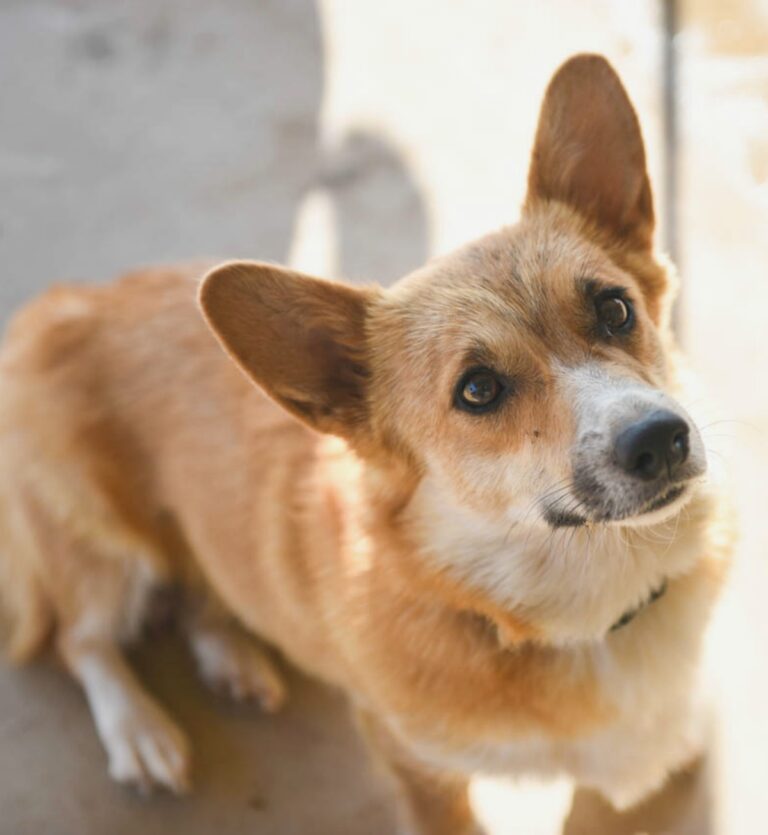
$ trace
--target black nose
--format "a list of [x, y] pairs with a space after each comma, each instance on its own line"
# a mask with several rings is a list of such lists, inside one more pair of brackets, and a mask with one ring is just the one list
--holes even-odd
[[687, 422], [669, 410], [658, 410], [625, 428], [617, 437], [615, 443], [615, 454], [618, 465], [631, 475], [644, 480], [655, 479], [666, 473], [671, 479], [689, 455], [689, 428]]

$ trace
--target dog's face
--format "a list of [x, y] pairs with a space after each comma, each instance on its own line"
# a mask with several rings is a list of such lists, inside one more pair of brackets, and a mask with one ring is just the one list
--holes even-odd
[[522, 222], [431, 265], [394, 289], [376, 310], [371, 329], [374, 360], [370, 396], [382, 435], [396, 438], [417, 461], [421, 471], [437, 483], [449, 486], [460, 504], [511, 523], [537, 522], [553, 527], [580, 526], [590, 522], [647, 525], [677, 511], [704, 470], [704, 455], [699, 433], [682, 407], [667, 392], [670, 386], [666, 345], [644, 286], [626, 265], [593, 241], [578, 217], [562, 206], [530, 213]]
[[317, 429], [343, 435], [365, 456], [405, 461], [417, 478], [434, 484], [456, 504], [509, 525], [530, 523], [555, 528], [601, 523], [637, 526], [677, 513], [705, 469], [703, 446], [695, 425], [672, 396], [665, 315], [667, 276], [652, 255], [653, 214], [642, 141], [635, 114], [615, 73], [602, 58], [581, 55], [565, 64], [551, 82], [543, 105], [529, 177], [529, 191], [521, 222], [435, 261], [388, 290], [355, 289], [256, 264], [230, 264], [215, 270], [204, 283], [201, 300], [209, 322], [237, 361], [277, 402]]

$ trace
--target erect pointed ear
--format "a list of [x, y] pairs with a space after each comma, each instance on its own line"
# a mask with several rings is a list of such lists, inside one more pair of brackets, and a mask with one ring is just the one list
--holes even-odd
[[642, 136], [636, 114], [618, 76], [606, 59], [598, 55], [581, 54], [573, 57], [560, 67], [550, 82], [542, 105], [529, 174], [526, 210], [543, 201], [556, 200], [567, 204], [608, 232], [637, 248], [651, 248], [654, 223], [653, 207]]
[[317, 279], [269, 264], [245, 262], [232, 262], [217, 267], [204, 278], [199, 298], [206, 320], [224, 347], [247, 374], [284, 408], [315, 429], [353, 439], [360, 436], [367, 423], [367, 392], [368, 362], [365, 324], [368, 304], [375, 291]]

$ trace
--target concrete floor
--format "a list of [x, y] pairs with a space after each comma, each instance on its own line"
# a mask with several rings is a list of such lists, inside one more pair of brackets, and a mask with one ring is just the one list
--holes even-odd
[[77, 687], [58, 670], [43, 666], [3, 674], [0, 684], [0, 740], [0, 831], [5, 835], [136, 835], [162, 835], [176, 831], [194, 835], [253, 832], [281, 835], [312, 833], [319, 835], [389, 835], [394, 829], [388, 783], [375, 774], [351, 725], [342, 698], [291, 673], [291, 703], [278, 716], [264, 717], [256, 710], [212, 695], [198, 683], [190, 657], [172, 637], [152, 640], [134, 659], [143, 679], [190, 736], [194, 749], [193, 793], [182, 801], [163, 794], [144, 799], [114, 784], [106, 774], [105, 759]]
[[[557, 64], [572, 51], [601, 50], [617, 64], [641, 112], [655, 182], [659, 183], [659, 7], [651, 0], [539, 0], [535, 3], [341, 0], [112, 0], [0, 0], [0, 317], [54, 279], [102, 280], [129, 266], [199, 256], [271, 258], [319, 273], [386, 282], [475, 235], [514, 219], [523, 195], [527, 158], [543, 86]], [[662, 797], [623, 817], [562, 781], [554, 785], [477, 783], [473, 796], [493, 835], [635, 835], [749, 835], [762, 833], [768, 740], [768, 679], [764, 661], [768, 629], [764, 472], [768, 466], [768, 394], [764, 312], [768, 298], [763, 266], [768, 262], [768, 11], [760, 0], [687, 0], [678, 44], [683, 58], [683, 332], [695, 366], [714, 399], [705, 412], [712, 461], [728, 460], [745, 531], [738, 561], [714, 628], [708, 659], [716, 705], [713, 750], [706, 768], [680, 778]], [[110, 783], [82, 696], [65, 676], [51, 665], [0, 671], [0, 835], [255, 832], [267, 835], [374, 835], [393, 832], [391, 790], [367, 763], [341, 698], [292, 673], [293, 695], [286, 713], [270, 719], [215, 699], [197, 682], [186, 654], [170, 637], [143, 648], [136, 660], [142, 674], [190, 734], [195, 747], [196, 792], [189, 800], [138, 800]]]

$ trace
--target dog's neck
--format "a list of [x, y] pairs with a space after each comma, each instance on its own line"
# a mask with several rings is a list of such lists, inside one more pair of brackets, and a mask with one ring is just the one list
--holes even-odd
[[639, 611], [658, 589], [674, 577], [687, 572], [700, 555], [702, 531], [696, 521], [699, 515], [688, 508], [682, 514], [659, 525], [644, 528], [593, 526], [589, 528], [553, 530], [540, 523], [521, 523], [487, 516], [458, 503], [445, 485], [427, 477], [417, 485], [401, 515], [401, 523], [426, 569], [447, 578], [470, 594], [485, 599], [494, 610], [512, 619], [511, 634], [535, 636], [556, 644], [603, 640], [629, 611]]

